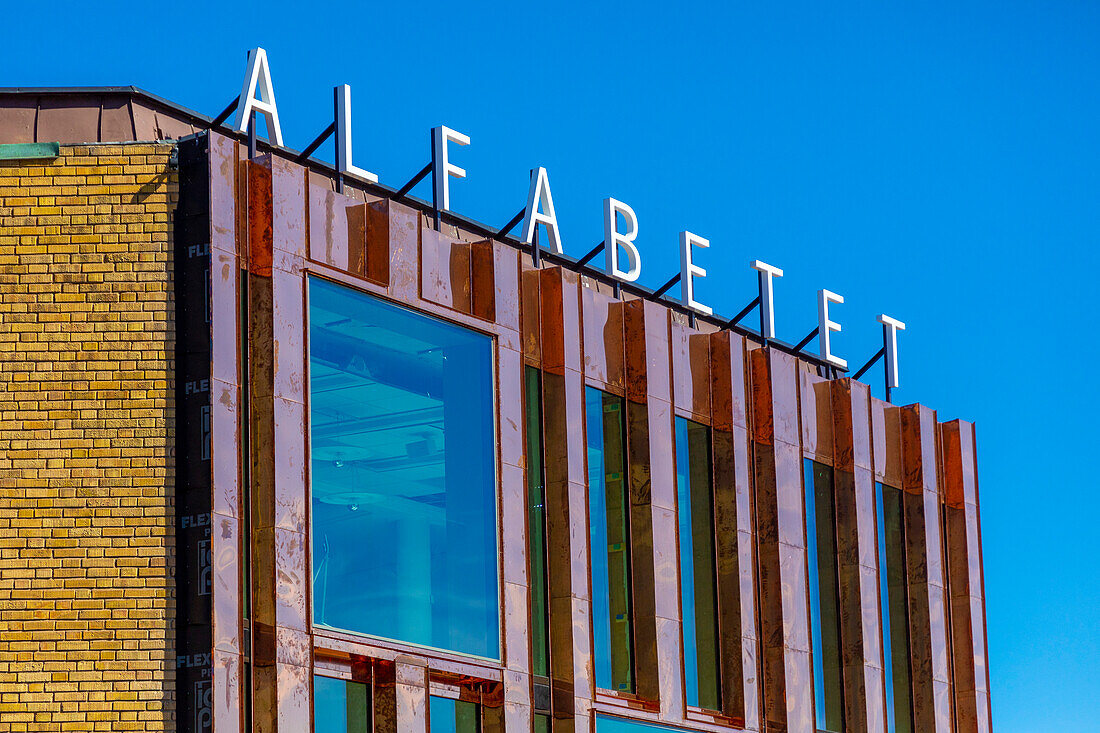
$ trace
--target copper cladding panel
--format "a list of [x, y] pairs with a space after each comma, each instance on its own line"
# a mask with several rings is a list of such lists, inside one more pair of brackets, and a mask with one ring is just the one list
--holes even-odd
[[797, 366], [799, 386], [799, 403], [802, 447], [803, 455], [826, 465], [833, 465], [833, 430], [831, 408], [831, 382], [811, 372], [809, 366], [800, 362]]
[[869, 390], [866, 385], [847, 379], [827, 383], [831, 393], [836, 466], [834, 471], [841, 614], [841, 662], [844, 669], [846, 722], [858, 730], [881, 732], [886, 730], [884, 677], [877, 563], [874, 479], [871, 467]]
[[952, 725], [945, 580], [943, 568], [935, 416], [929, 408], [913, 405], [901, 409], [904, 513], [909, 591], [914, 714], [917, 730], [944, 733], [952, 730]]
[[691, 414], [692, 419], [707, 424], [711, 421], [711, 411], [710, 337], [672, 319], [670, 327], [671, 374], [673, 401], [677, 409]]
[[214, 696], [213, 702], [214, 730], [218, 733], [230, 733], [241, 729], [241, 665], [240, 661], [241, 579], [239, 410], [238, 285], [240, 273], [237, 257], [236, 210], [238, 144], [220, 135], [212, 134], [209, 139], [211, 248], [210, 294], [211, 330], [211, 426], [212, 510], [211, 555], [213, 579], [212, 613]]
[[572, 730], [577, 720], [587, 720], [585, 713], [592, 700], [594, 670], [591, 647], [591, 613], [588, 572], [589, 554], [587, 526], [586, 453], [584, 417], [584, 385], [580, 350], [581, 324], [578, 309], [578, 282], [558, 268], [549, 268], [530, 275], [524, 273], [525, 283], [538, 276], [539, 348], [543, 357], [543, 401], [550, 600], [551, 690], [555, 730]]
[[808, 596], [801, 461], [797, 412], [797, 381], [794, 358], [770, 349], [756, 349], [750, 353], [754, 438], [758, 523], [758, 542], [764, 666], [763, 690], [765, 715], [769, 725], [778, 725], [789, 731], [813, 733], [811, 662], [809, 648]]
[[464, 313], [472, 312], [471, 287], [471, 252], [469, 243], [457, 240], [430, 229], [421, 228], [421, 298]]
[[743, 720], [746, 730], [759, 730], [757, 657], [754, 528], [752, 517], [752, 494], [745, 397], [744, 343], [742, 338], [727, 331], [709, 334], [714, 497], [720, 638], [720, 651], [723, 712], [730, 717]]
[[623, 303], [591, 287], [583, 287], [581, 291], [583, 324], [584, 370], [586, 378], [595, 382], [607, 391], [622, 395], [626, 386], [623, 310]]
[[987, 663], [983, 576], [977, 496], [977, 479], [973, 424], [956, 420], [939, 425], [943, 455], [946, 504], [946, 551], [951, 590], [950, 611], [953, 646], [953, 675], [958, 731], [985, 733], [991, 730]]

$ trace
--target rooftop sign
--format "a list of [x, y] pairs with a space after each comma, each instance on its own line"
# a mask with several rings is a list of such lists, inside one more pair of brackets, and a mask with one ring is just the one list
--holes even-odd
[[[629, 283], [638, 280], [642, 269], [642, 255], [636, 244], [639, 228], [637, 214], [628, 204], [607, 196], [603, 201], [604, 241], [579, 260], [583, 266], [602, 250], [605, 255], [605, 272], [614, 282]], [[255, 115], [263, 115], [271, 144], [284, 147], [272, 76], [264, 48], [250, 50], [242, 90], [235, 104], [234, 129], [255, 139]], [[496, 235], [502, 238], [522, 220], [520, 241], [530, 245], [537, 260], [540, 249], [539, 226], [545, 232], [549, 248], [559, 254], [565, 254], [546, 168], [532, 169], [525, 208]], [[452, 162], [454, 147], [470, 145], [471, 137], [443, 125], [432, 129], [432, 162], [399, 191], [403, 195], [430, 173], [432, 177], [433, 205], [437, 229], [441, 213], [450, 210], [450, 178], [466, 178], [466, 170]], [[340, 187], [344, 176], [370, 183], [378, 183], [378, 176], [353, 164], [351, 87], [345, 84], [334, 88], [334, 121], [300, 156], [304, 159], [335, 132], [336, 140], [336, 167]], [[654, 293], [659, 297], [679, 281], [682, 305], [692, 314], [713, 316], [712, 308], [696, 299], [695, 281], [706, 277], [708, 272], [694, 261], [698, 250], [710, 247], [708, 239], [686, 230], [679, 236], [680, 272]], [[758, 296], [725, 326], [732, 327], [759, 306], [760, 334], [765, 342], [776, 338], [774, 307], [774, 279], [783, 277], [782, 269], [756, 259], [749, 265], [759, 273]], [[844, 297], [825, 288], [818, 291], [818, 326], [793, 348], [797, 353], [816, 336], [821, 360], [836, 369], [847, 370], [847, 361], [831, 351], [831, 335], [842, 330], [841, 324], [831, 319], [830, 306], [844, 304]], [[877, 317], [883, 331], [883, 348], [852, 376], [857, 379], [884, 356], [887, 400], [899, 383], [897, 332], [906, 328], [902, 321], [882, 313]]]

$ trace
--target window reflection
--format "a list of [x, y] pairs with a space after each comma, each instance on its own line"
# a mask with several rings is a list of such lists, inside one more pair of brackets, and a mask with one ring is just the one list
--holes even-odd
[[876, 503], [880, 595], [885, 671], [885, 681], [888, 733], [909, 733], [913, 730], [910, 688], [910, 655], [907, 604], [907, 584], [903, 513], [903, 498], [901, 490], [876, 482]]
[[676, 421], [676, 464], [682, 629], [684, 649], [685, 696], [688, 705], [715, 710], [720, 709], [715, 538], [714, 512], [711, 473], [710, 428], [677, 416]]
[[480, 726], [480, 705], [474, 702], [462, 701], [445, 697], [431, 696], [429, 700], [429, 730], [433, 733], [478, 733]]
[[835, 500], [832, 468], [810, 460], [805, 460], [805, 499], [808, 571], [816, 720], [817, 730], [830, 733], [840, 733], [843, 729], [843, 702], [842, 697], [839, 624], [838, 565], [836, 542]]
[[352, 289], [314, 278], [309, 283], [313, 613], [316, 624], [490, 658], [499, 657], [492, 341], [488, 337], [391, 304]]
[[630, 692], [634, 692], [632, 638], [628, 488], [625, 472], [625, 431], [623, 399], [592, 388], [586, 388], [586, 413], [592, 589], [592, 611], [596, 683], [599, 688]]
[[546, 543], [547, 529], [543, 459], [542, 414], [541, 404], [542, 396], [541, 373], [535, 368], [525, 367], [528, 515], [531, 609], [532, 674], [542, 677], [549, 676], [549, 611]]
[[314, 676], [314, 733], [368, 733], [371, 729], [371, 714], [368, 684], [321, 676]]

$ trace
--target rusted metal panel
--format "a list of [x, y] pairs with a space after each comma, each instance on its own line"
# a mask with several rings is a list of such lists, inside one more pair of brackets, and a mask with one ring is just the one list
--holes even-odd
[[0, 143], [8, 144], [17, 143], [33, 143], [38, 142], [36, 135], [36, 120], [38, 112], [38, 98], [33, 96], [6, 98], [0, 106]]
[[981, 552], [974, 426], [960, 419], [939, 425], [943, 453], [946, 526], [946, 548], [950, 593], [950, 610], [953, 647], [952, 663], [958, 731], [985, 733], [991, 730], [986, 641], [984, 587]]
[[934, 411], [919, 405], [912, 405], [901, 409], [904, 507], [913, 681], [913, 707], [917, 730], [947, 733], [952, 730], [951, 691], [947, 629], [947, 607], [938, 488], [938, 467]]
[[[103, 141], [130, 141], [138, 139], [130, 109], [130, 100], [123, 97], [103, 97], [100, 102], [99, 139]], [[145, 138], [148, 139], [160, 139], [160, 135], [155, 138]]]
[[822, 385], [831, 391], [835, 464], [834, 471], [841, 616], [841, 661], [843, 672], [846, 724], [856, 729], [881, 733], [886, 730], [884, 675], [877, 566], [874, 479], [870, 468], [869, 387], [846, 378]]
[[793, 358], [771, 349], [757, 349], [750, 353], [758, 527], [758, 543], [763, 651], [763, 684], [764, 712], [768, 725], [784, 726], [787, 730], [813, 733], [812, 681], [809, 638], [808, 595], [801, 460], [797, 414], [797, 383]]
[[585, 376], [599, 385], [602, 389], [618, 394], [623, 394], [626, 378], [624, 361], [623, 302], [593, 287], [582, 287], [581, 292], [582, 302]]

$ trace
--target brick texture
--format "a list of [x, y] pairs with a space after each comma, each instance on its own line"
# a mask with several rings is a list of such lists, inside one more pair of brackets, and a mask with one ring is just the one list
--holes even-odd
[[171, 212], [176, 196], [175, 174], [168, 167], [170, 144], [127, 144], [63, 147], [59, 159], [0, 162], [0, 731], [160, 731], [173, 729], [174, 640], [170, 620], [173, 615], [173, 469]]

